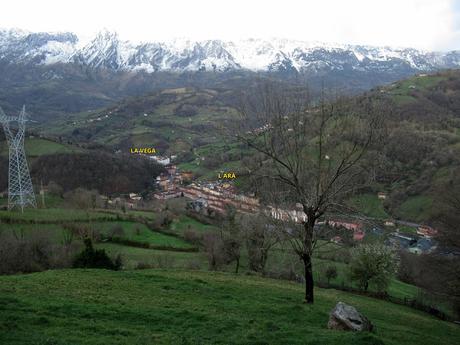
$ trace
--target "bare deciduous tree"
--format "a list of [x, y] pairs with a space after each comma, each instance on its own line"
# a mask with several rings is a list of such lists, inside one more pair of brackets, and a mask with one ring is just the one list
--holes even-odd
[[272, 219], [262, 213], [254, 215], [244, 215], [239, 220], [239, 226], [242, 230], [245, 241], [248, 254], [249, 268], [254, 271], [264, 273], [270, 250], [278, 243], [280, 242], [280, 233], [277, 228]]
[[240, 112], [241, 120], [238, 127], [231, 133], [249, 149], [256, 153], [259, 160], [255, 166], [248, 168], [259, 184], [263, 184], [261, 195], [271, 194], [271, 202], [284, 210], [293, 209], [297, 203], [306, 217], [295, 220], [296, 225], [281, 227], [295, 252], [303, 263], [306, 286], [305, 291], [305, 302], [314, 303], [312, 258], [313, 252], [318, 243], [315, 229], [318, 221], [321, 217], [339, 207], [343, 199], [363, 184], [363, 174], [368, 167], [363, 163], [366, 154], [380, 133], [382, 118], [381, 105], [365, 100], [360, 103], [346, 99], [336, 99], [332, 103], [323, 96], [316, 104], [310, 100], [307, 91], [281, 89], [271, 84], [266, 84], [260, 90], [256, 90], [249, 96], [244, 96]]
[[227, 206], [226, 209], [226, 214], [221, 226], [221, 237], [225, 262], [228, 264], [235, 262], [235, 273], [238, 273], [240, 265], [241, 251], [242, 244], [243, 240], [241, 229], [236, 223], [236, 211], [233, 207]]
[[225, 256], [223, 252], [223, 244], [221, 236], [219, 234], [212, 232], [206, 232], [203, 236], [202, 244], [207, 257], [210, 270], [215, 270], [223, 264], [225, 260]]

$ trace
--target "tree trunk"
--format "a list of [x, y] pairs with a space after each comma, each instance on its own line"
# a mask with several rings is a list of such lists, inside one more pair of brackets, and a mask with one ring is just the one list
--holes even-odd
[[314, 300], [314, 284], [312, 266], [311, 257], [307, 255], [303, 256], [304, 267], [305, 289], [305, 303], [313, 304]]
[[240, 258], [238, 257], [236, 260], [236, 266], [235, 273], [238, 274], [240, 262]]
[[261, 252], [260, 268], [260, 272], [264, 273], [265, 272], [265, 268], [268, 256], [267, 251], [266, 249], [262, 249]]
[[304, 207], [304, 211], [307, 216], [307, 220], [304, 224], [304, 232], [305, 230], [304, 238], [302, 258], [304, 265], [305, 291], [305, 303], [313, 304], [314, 300], [314, 285], [312, 265], [312, 244], [314, 228], [315, 222], [316, 220], [314, 211], [310, 208]]

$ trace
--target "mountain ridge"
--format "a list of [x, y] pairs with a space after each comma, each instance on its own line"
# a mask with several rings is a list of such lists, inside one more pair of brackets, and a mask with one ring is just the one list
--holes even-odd
[[460, 51], [435, 52], [406, 48], [377, 47], [366, 45], [334, 44], [283, 39], [264, 40], [251, 38], [239, 41], [174, 39], [167, 41], [156, 41], [136, 43], [120, 39], [118, 34], [104, 29], [86, 44], [76, 34], [69, 32], [50, 33], [46, 32], [29, 32], [12, 29], [0, 29], [0, 59], [14, 63], [51, 65], [57, 63], [75, 63], [97, 68], [101, 67], [117, 71], [143, 71], [150, 73], [161, 71], [183, 72], [188, 71], [215, 71], [222, 72], [240, 70], [271, 72], [320, 73], [327, 71], [375, 71], [400, 71], [424, 72], [449, 68], [460, 68]]

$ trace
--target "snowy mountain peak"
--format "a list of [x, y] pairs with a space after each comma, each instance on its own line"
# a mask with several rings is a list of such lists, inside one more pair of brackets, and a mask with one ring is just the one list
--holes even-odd
[[319, 42], [306, 42], [284, 39], [251, 39], [235, 41], [208, 40], [200, 41], [181, 39], [143, 43], [135, 43], [121, 40], [117, 33], [104, 29], [83, 47], [74, 33], [32, 33], [14, 29], [0, 29], [0, 60], [15, 63], [51, 64], [58, 63], [76, 63], [93, 67], [115, 70], [137, 71], [142, 70], [147, 72], [162, 71], [219, 71], [238, 70], [315, 73], [327, 71], [391, 71], [396, 69], [406, 71], [427, 71], [445, 68], [460, 68], [460, 52], [429, 52], [408, 48], [375, 47], [363, 45], [330, 44]]

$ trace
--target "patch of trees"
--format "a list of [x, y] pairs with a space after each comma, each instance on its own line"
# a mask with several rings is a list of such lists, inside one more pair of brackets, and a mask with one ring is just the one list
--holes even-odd
[[45, 231], [32, 231], [26, 235], [21, 231], [6, 230], [0, 232], [0, 274], [29, 273], [52, 269], [71, 267], [72, 260], [74, 256], [79, 249], [78, 245], [70, 243], [64, 240], [61, 244], [56, 244], [55, 241], [51, 240], [52, 236]]
[[119, 156], [97, 153], [89, 153], [85, 154], [69, 154], [47, 155], [39, 157], [32, 165], [31, 173], [34, 181], [40, 181], [46, 184], [52, 181], [63, 187], [64, 191], [68, 191], [81, 187], [98, 190], [100, 193], [109, 194], [119, 193], [138, 192], [151, 188], [155, 178], [163, 169], [161, 166], [148, 160], [135, 157], [125, 156]]
[[190, 117], [194, 116], [198, 114], [198, 107], [194, 105], [186, 104], [182, 104], [177, 107], [176, 107], [174, 111], [174, 115], [184, 117]]
[[437, 251], [429, 254], [417, 255], [406, 253], [401, 253], [401, 263], [398, 275], [399, 279], [408, 283], [416, 285], [422, 288], [424, 293], [421, 297], [427, 301], [420, 301], [426, 303], [433, 301], [441, 302], [452, 307], [450, 311], [458, 318], [460, 315], [460, 234], [459, 230], [460, 220], [460, 171], [456, 170], [452, 179], [445, 183], [434, 196], [436, 206], [435, 213], [432, 217], [431, 221], [439, 231], [436, 241], [439, 241]]
[[[101, 206], [101, 202], [99, 194], [96, 190], [89, 191], [83, 188], [78, 188], [71, 191], [66, 192], [63, 196], [66, 201], [71, 205], [76, 208], [85, 210], [94, 209], [98, 206]], [[57, 186], [57, 190], [60, 186], [53, 181], [51, 181], [47, 186]], [[54, 195], [59, 195], [58, 193]], [[52, 193], [51, 191], [48, 192]], [[62, 190], [61, 193], [62, 196]]]
[[419, 133], [413, 130], [403, 129], [394, 129], [390, 135], [385, 150], [386, 156], [392, 161], [396, 161], [403, 162], [407, 165], [412, 164], [416, 164], [424, 160], [433, 149], [433, 143], [427, 135], [423, 133]]

